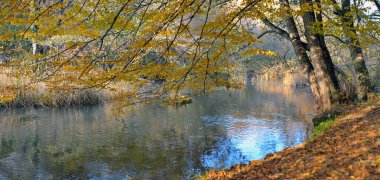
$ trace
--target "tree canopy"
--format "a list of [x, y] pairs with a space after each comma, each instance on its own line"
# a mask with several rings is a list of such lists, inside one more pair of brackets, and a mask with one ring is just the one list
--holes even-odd
[[[164, 80], [162, 88], [150, 89], [149, 93], [160, 95], [187, 89], [205, 93], [214, 87], [221, 86], [232, 87], [238, 85], [229, 75], [236, 67], [235, 52], [249, 58], [255, 55], [276, 56], [275, 52], [258, 48], [254, 45], [260, 42], [260, 38], [270, 34], [278, 34], [292, 42], [292, 35], [283, 23], [285, 18], [291, 16], [296, 20], [303, 47], [309, 52], [310, 47], [304, 38], [303, 22], [299, 20], [305, 12], [312, 11], [323, 16], [323, 20], [313, 22], [310, 28], [313, 33], [338, 39], [343, 46], [358, 46], [363, 47], [379, 42], [378, 9], [374, 11], [369, 8], [375, 8], [367, 4], [378, 5], [378, 1], [355, 1], [343, 9], [336, 0], [310, 1], [306, 3], [292, 1], [289, 6], [279, 5], [278, 1], [272, 0], [110, 0], [56, 0], [52, 1], [40, 0], [7, 0], [0, 3], [0, 35], [2, 55], [11, 61], [1, 65], [10, 69], [7, 74], [26, 83], [14, 83], [2, 88], [2, 101], [9, 100], [22, 90], [33, 88], [33, 84], [44, 82], [51, 91], [68, 92], [86, 89], [105, 89], [114, 90], [114, 82], [126, 82], [128, 89], [119, 95], [123, 100], [142, 94], [140, 87], [152, 80]], [[255, 33], [254, 28], [265, 24], [268, 28], [260, 33]], [[347, 21], [348, 17], [354, 18], [354, 25]]]

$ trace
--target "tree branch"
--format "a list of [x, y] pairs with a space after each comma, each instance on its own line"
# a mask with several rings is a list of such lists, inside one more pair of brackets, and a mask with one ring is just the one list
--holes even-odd
[[[271, 31], [273, 31], [287, 40], [291, 42], [292, 42], [292, 40], [288, 32], [277, 26], [271, 22], [266, 18], [261, 19], [261, 21], [267, 26], [273, 30]], [[308, 44], [304, 42], [302, 42], [302, 46], [307, 50], [309, 50]], [[268, 31], [267, 33], [269, 33]]]
[[275, 33], [277, 32], [273, 30], [268, 30], [266, 31], [265, 31], [258, 35], [256, 38], [259, 39], [266, 35], [266, 34]]
[[326, 34], [325, 37], [332, 37], [338, 40], [339, 41], [344, 44], [348, 44], [349, 43], [339, 37], [336, 36], [331, 34]]
[[108, 28], [104, 34], [100, 39], [101, 45], [100, 43], [100, 47], [99, 49], [101, 50], [103, 45], [104, 39], [111, 30], [115, 24], [121, 13], [125, 8], [129, 2], [128, 0], [126, 3], [124, 3], [117, 13], [112, 22], [110, 27]]
[[342, 16], [342, 10], [341, 10], [339, 5], [338, 4], [336, 0], [332, 0], [330, 1], [334, 3], [333, 8], [334, 8], [333, 12], [335, 15]]

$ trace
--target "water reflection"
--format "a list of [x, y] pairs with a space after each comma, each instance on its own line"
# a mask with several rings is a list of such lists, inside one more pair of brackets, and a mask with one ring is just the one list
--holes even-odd
[[1, 113], [0, 122], [0, 178], [25, 179], [48, 177], [61, 178], [101, 178], [126, 179], [130, 177], [138, 179], [150, 179], [156, 177], [168, 179], [190, 179], [212, 168], [225, 168], [240, 163], [246, 163], [251, 160], [261, 158], [270, 153], [281, 150], [286, 147], [296, 145], [306, 140], [310, 125], [310, 120], [313, 110], [313, 102], [309, 91], [297, 90], [277, 84], [260, 84], [243, 90], [228, 91], [221, 91], [209, 97], [196, 97], [192, 104], [179, 108], [156, 105], [137, 105], [128, 108], [124, 117], [128, 124], [124, 131], [121, 123], [114, 120], [110, 111], [111, 105], [79, 108], [71, 108], [56, 110], [36, 109], [5, 111]]

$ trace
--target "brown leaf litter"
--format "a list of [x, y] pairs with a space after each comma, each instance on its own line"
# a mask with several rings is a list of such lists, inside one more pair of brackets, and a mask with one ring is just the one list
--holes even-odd
[[315, 139], [295, 147], [287, 148], [282, 151], [269, 155], [261, 160], [253, 161], [246, 165], [238, 165], [228, 170], [218, 171], [212, 170], [203, 177], [207, 179], [380, 179], [380, 104], [362, 107], [354, 107], [348, 108], [347, 113], [338, 117], [336, 125], [327, 129], [325, 133]]

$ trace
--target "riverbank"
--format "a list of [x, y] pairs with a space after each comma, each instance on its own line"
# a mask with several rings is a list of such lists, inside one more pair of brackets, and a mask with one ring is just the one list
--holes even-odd
[[228, 170], [218, 171], [211, 171], [202, 178], [207, 179], [260, 179], [264, 178], [275, 179], [324, 179], [328, 178], [337, 179], [376, 179], [380, 177], [380, 102], [368, 104], [348, 107], [347, 106], [344, 114], [337, 116], [334, 125], [327, 128], [325, 132], [309, 141], [298, 146], [285, 149], [279, 152], [266, 156], [265, 159], [253, 161], [246, 165], [241, 165], [235, 166]]
[[[121, 81], [109, 83], [106, 87], [88, 87], [81, 85], [72, 85], [63, 83], [61, 86], [53, 87], [48, 83], [44, 82], [34, 82], [30, 78], [24, 77], [14, 77], [9, 74], [13, 73], [10, 69], [4, 68], [0, 68], [3, 72], [0, 75], [1, 82], [0, 83], [0, 108], [16, 108], [39, 107], [43, 107], [56, 108], [74, 106], [88, 106], [100, 104], [107, 102], [119, 101], [120, 99], [129, 100], [124, 97], [129, 97], [134, 87], [129, 83], [125, 81]], [[150, 91], [158, 87], [159, 85], [153, 81], [147, 81], [147, 83], [138, 87], [139, 96], [134, 98], [146, 98], [151, 96]]]

